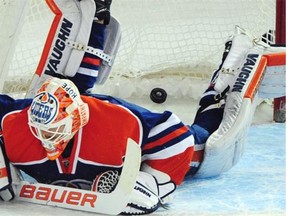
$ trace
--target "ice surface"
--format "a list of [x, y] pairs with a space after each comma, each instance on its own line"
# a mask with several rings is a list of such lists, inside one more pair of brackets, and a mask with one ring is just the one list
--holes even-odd
[[252, 126], [249, 132], [248, 142], [244, 156], [234, 168], [218, 177], [207, 179], [189, 179], [179, 188], [175, 195], [175, 199], [171, 208], [168, 212], [170, 214], [182, 212], [187, 215], [200, 215], [204, 214], [213, 215], [217, 214], [222, 215], [285, 215], [285, 157], [286, 153], [285, 146], [285, 124], [268, 124], [264, 125]]
[[[218, 177], [202, 179], [188, 179], [176, 190], [173, 201], [168, 210], [160, 209], [152, 215], [200, 215], [279, 215], [285, 215], [285, 158], [286, 154], [285, 143], [285, 124], [280, 124], [274, 123], [272, 124], [254, 125], [249, 129], [248, 142], [244, 156], [234, 168]], [[0, 216], [46, 216], [51, 215], [60, 216], [82, 216], [97, 215], [89, 213], [58, 208], [25, 203], [9, 202], [11, 203], [0, 203]]]

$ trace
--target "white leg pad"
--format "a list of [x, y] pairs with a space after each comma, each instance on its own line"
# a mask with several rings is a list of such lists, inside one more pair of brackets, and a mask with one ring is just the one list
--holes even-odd
[[110, 73], [118, 51], [121, 40], [121, 29], [118, 20], [111, 16], [109, 25], [107, 25], [105, 32], [104, 50], [103, 50], [105, 54], [108, 54], [111, 58], [111, 62], [103, 61], [101, 63], [97, 79], [96, 84], [103, 84], [107, 79]]
[[265, 48], [256, 45], [247, 52], [244, 56], [241, 67], [239, 72], [235, 74], [235, 81], [228, 94], [224, 110], [224, 115], [221, 123], [219, 127], [208, 139], [205, 145], [204, 155], [204, 159], [198, 171], [195, 176], [200, 177], [209, 177], [216, 176], [231, 169], [239, 160], [243, 155], [246, 143], [247, 134], [255, 109], [258, 89], [264, 74], [267, 61], [266, 57], [261, 56]]
[[70, 47], [71, 51], [70, 57], [68, 60], [65, 70], [63, 71], [63, 75], [73, 77], [76, 73], [80, 65], [83, 58], [85, 52], [84, 47], [87, 46], [89, 39], [91, 31], [92, 25], [92, 23], [94, 19], [94, 15], [96, 10], [96, 6], [94, 0], [87, 0], [83, 1], [83, 0], [79, 2], [79, 6], [81, 14], [81, 21], [78, 33], [74, 41], [81, 45], [78, 49], [72, 49], [72, 47]]
[[[47, 4], [55, 15], [54, 19], [47, 37], [43, 52], [36, 71], [33, 77], [28, 91], [25, 97], [32, 97], [47, 77], [56, 76], [57, 74], [67, 76], [74, 76], [78, 69], [83, 58], [84, 52], [83, 46], [87, 45], [89, 38], [96, 8], [94, 0], [84, 0], [80, 1], [76, 0], [46, 0]], [[69, 41], [77, 42], [77, 48], [68, 45]]]
[[255, 108], [255, 104], [251, 103], [251, 99], [245, 98], [242, 103], [239, 112], [239, 114], [235, 120], [234, 124], [231, 126], [225, 134], [220, 133], [226, 128], [224, 126], [220, 126], [220, 128], [209, 137], [206, 143], [204, 154], [204, 159], [200, 166], [198, 171], [195, 176], [203, 178], [216, 176], [222, 173], [231, 169], [239, 160], [242, 156], [245, 150], [247, 133], [251, 122], [251, 117], [254, 112]]

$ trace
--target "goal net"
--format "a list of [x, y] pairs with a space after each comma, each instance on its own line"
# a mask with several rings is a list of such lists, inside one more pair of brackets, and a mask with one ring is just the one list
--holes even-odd
[[[113, 0], [111, 8], [112, 15], [121, 22], [122, 39], [118, 53], [109, 79], [102, 86], [95, 86], [94, 91], [122, 97], [139, 97], [150, 94], [151, 90], [156, 87], [164, 88], [169, 96], [180, 97], [199, 98], [203, 91], [212, 73], [220, 63], [225, 41], [233, 33], [236, 24], [258, 37], [264, 35], [267, 40], [274, 44], [275, 16], [275, 0], [157, 0]], [[53, 16], [44, 0], [0, 0], [0, 38], [1, 42], [0, 59], [0, 88], [1, 92], [20, 96], [25, 94], [38, 63]]]

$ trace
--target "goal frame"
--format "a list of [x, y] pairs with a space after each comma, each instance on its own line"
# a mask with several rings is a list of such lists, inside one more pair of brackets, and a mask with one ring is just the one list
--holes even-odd
[[[282, 45], [286, 46], [286, 0], [276, 0], [276, 24], [275, 41], [276, 45]], [[276, 98], [274, 99], [273, 110], [273, 120], [276, 122], [281, 123], [285, 123], [286, 121], [286, 96], [282, 96], [284, 97]]]

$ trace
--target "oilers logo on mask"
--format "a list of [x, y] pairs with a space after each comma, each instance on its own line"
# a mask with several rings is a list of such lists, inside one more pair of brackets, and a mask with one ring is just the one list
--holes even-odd
[[43, 124], [48, 124], [53, 121], [56, 116], [57, 116], [58, 106], [58, 102], [54, 95], [47, 93], [46, 93], [43, 92], [37, 95], [36, 95], [31, 105], [30, 115], [32, 120], [35, 122], [37, 122]]

